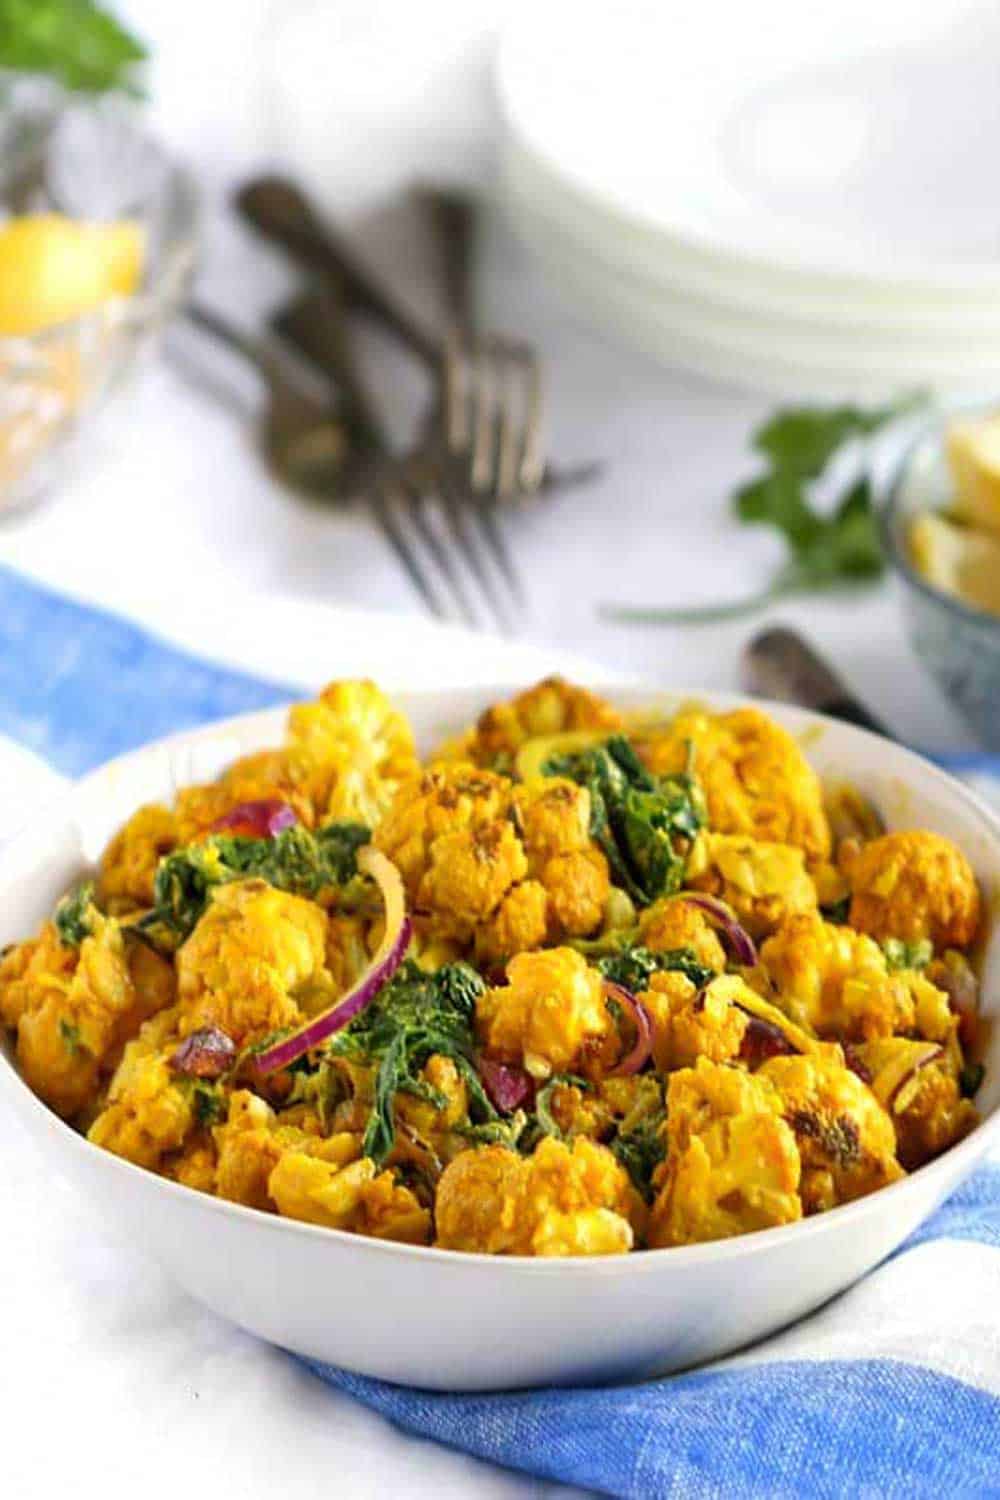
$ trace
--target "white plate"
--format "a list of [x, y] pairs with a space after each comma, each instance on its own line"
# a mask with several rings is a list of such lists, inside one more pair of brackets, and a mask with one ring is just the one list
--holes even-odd
[[958, 0], [943, 9], [915, 0], [840, 0], [836, 6], [808, 6], [773, 0], [742, 7], [720, 0], [683, 7], [647, 0], [626, 0], [613, 7], [579, 7], [568, 27], [561, 7], [532, 7], [513, 20], [503, 43], [499, 71], [500, 96], [509, 129], [538, 156], [627, 230], [638, 226], [672, 244], [809, 280], [837, 274], [858, 285], [890, 282], [995, 295], [1000, 291], [1000, 204], [988, 188], [1000, 143], [1000, 96], [995, 77], [1000, 15], [986, 0]]
[[[258, 1213], [182, 1188], [89, 1145], [31, 1094], [8, 1061], [0, 1061], [0, 1088], [42, 1153], [47, 1169], [64, 1174], [133, 1245], [151, 1254], [190, 1293], [233, 1322], [283, 1347], [391, 1380], [435, 1388], [472, 1390], [638, 1376], [706, 1360], [766, 1334], [820, 1305], [891, 1252], [971, 1170], [998, 1135], [1000, 1094], [1000, 1028], [993, 1028], [981, 1101], [987, 1120], [973, 1135], [935, 1162], [881, 1192], [808, 1221], [719, 1243], [596, 1259], [497, 1259], [364, 1239]], [[30, 931], [142, 795], [168, 795], [177, 781], [207, 771], [236, 753], [276, 742], [281, 730], [281, 712], [251, 715], [150, 747], [92, 774], [0, 853], [0, 944]], [[848, 778], [876, 802], [890, 826], [926, 826], [951, 835], [964, 847], [982, 884], [990, 927], [983, 966], [984, 1011], [992, 1017], [1000, 1007], [1000, 941], [996, 898], [1000, 888], [1000, 824], [964, 787], [902, 748], [853, 728], [782, 706], [770, 708], [778, 720], [808, 739], [809, 754], [820, 771]], [[423, 741], [470, 717], [494, 695], [486, 689], [399, 696]], [[613, 692], [622, 703], [666, 696], [652, 689]], [[728, 708], [735, 700], [704, 693], [707, 704]]]

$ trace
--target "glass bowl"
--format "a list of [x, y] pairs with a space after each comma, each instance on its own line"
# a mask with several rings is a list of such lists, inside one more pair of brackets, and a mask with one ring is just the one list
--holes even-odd
[[186, 294], [195, 265], [198, 236], [198, 196], [191, 174], [171, 160], [145, 132], [137, 104], [115, 95], [100, 99], [70, 94], [48, 81], [0, 73], [0, 216], [52, 212], [94, 221], [128, 218], [140, 224], [145, 236], [145, 258], [141, 283], [132, 297], [112, 299], [82, 316], [27, 336], [0, 336], [0, 512], [13, 510], [41, 499], [79, 457], [81, 446], [110, 395], [124, 386]]
[[953, 418], [997, 409], [997, 397], [934, 414], [922, 423], [891, 463], [881, 486], [885, 499], [880, 509], [885, 552], [900, 584], [906, 627], [916, 654], [975, 731], [985, 747], [1000, 751], [1000, 618], [973, 607], [929, 584], [916, 570], [910, 560], [907, 536], [911, 520], [919, 513], [947, 506], [954, 492], [945, 454], [945, 430]]

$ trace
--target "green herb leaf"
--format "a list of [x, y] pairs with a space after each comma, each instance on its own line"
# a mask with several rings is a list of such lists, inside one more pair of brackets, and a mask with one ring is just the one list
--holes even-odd
[[0, 66], [13, 70], [53, 76], [70, 89], [97, 93], [115, 89], [137, 92], [137, 69], [147, 56], [146, 48], [103, 7], [92, 0], [0, 0]]
[[849, 441], [866, 437], [916, 404], [918, 397], [870, 411], [850, 406], [830, 408], [789, 408], [778, 412], [752, 435], [752, 446], [770, 462], [770, 469], [734, 492], [733, 507], [742, 523], [772, 526], [783, 538], [790, 556], [766, 589], [742, 599], [688, 608], [603, 607], [600, 614], [620, 622], [710, 624], [749, 615], [786, 596], [870, 581], [882, 575], [884, 564], [867, 475], [856, 475], [830, 514], [815, 510], [808, 486], [822, 475], [841, 448]]
[[214, 887], [237, 880], [257, 878], [292, 894], [313, 897], [330, 887], [347, 885], [357, 874], [357, 850], [370, 840], [370, 832], [363, 824], [332, 823], [314, 833], [297, 824], [272, 838], [256, 839], [220, 834], [167, 855], [159, 864], [154, 884], [154, 908], [137, 923], [149, 933], [162, 931], [170, 941], [183, 940], [193, 929], [202, 914]]
[[543, 774], [565, 776], [589, 788], [591, 805], [590, 834], [606, 855], [613, 880], [641, 904], [647, 904], [661, 895], [675, 892], [683, 883], [690, 844], [706, 821], [704, 798], [697, 781], [688, 770], [669, 777], [654, 777], [645, 769], [625, 737], [617, 736], [579, 753], [553, 757], [543, 766]]
[[597, 959], [594, 965], [605, 978], [635, 993], [648, 988], [651, 976], [658, 972], [681, 972], [699, 989], [714, 977], [713, 971], [699, 961], [689, 949], [681, 949], [656, 952], [637, 944], [624, 947], [620, 952]]
[[75, 1057], [85, 1050], [81, 1044], [79, 1026], [60, 1017], [59, 1024], [60, 1037], [70, 1054]]
[[88, 880], [60, 900], [55, 910], [54, 921], [60, 940], [66, 947], [78, 947], [92, 931], [94, 896], [94, 883]]
[[631, 1130], [620, 1132], [611, 1143], [611, 1150], [628, 1172], [633, 1184], [646, 1201], [651, 1202], [653, 1195], [652, 1179], [656, 1169], [666, 1156], [666, 1141], [663, 1129], [666, 1114], [662, 1111], [640, 1120]]
[[771, 462], [772, 468], [807, 479], [818, 478], [836, 453], [847, 441], [869, 435], [902, 412], [912, 399], [904, 403], [866, 410], [852, 406], [825, 408], [783, 408], [754, 432], [751, 445]]

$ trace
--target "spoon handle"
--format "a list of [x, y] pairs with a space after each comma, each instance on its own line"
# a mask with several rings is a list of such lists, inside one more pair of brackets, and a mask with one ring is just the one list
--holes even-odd
[[786, 627], [769, 627], [750, 640], [744, 651], [742, 663], [742, 679], [747, 690], [757, 695], [808, 708], [892, 739], [896, 738], [890, 729], [857, 698], [830, 665], [796, 632]]
[[336, 228], [321, 217], [302, 191], [291, 181], [278, 175], [255, 178], [239, 190], [234, 201], [239, 211], [259, 231], [277, 243], [302, 264], [334, 281], [351, 300], [375, 315], [413, 353], [436, 372], [440, 364], [441, 350], [437, 341], [380, 282]]

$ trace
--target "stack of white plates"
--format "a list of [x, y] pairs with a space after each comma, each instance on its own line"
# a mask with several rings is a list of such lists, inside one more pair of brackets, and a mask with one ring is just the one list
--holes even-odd
[[696, 0], [619, 0], [614, 6], [529, 6], [512, 23], [500, 46], [498, 80], [503, 121], [500, 188], [504, 212], [562, 291], [596, 321], [667, 362], [776, 393], [882, 395], [921, 388], [981, 390], [1000, 383], [1000, 203], [995, 166], [1000, 157], [1000, 9], [993, 0], [953, 0], [941, 7], [918, 0], [838, 0], [820, 7], [787, 0]]

